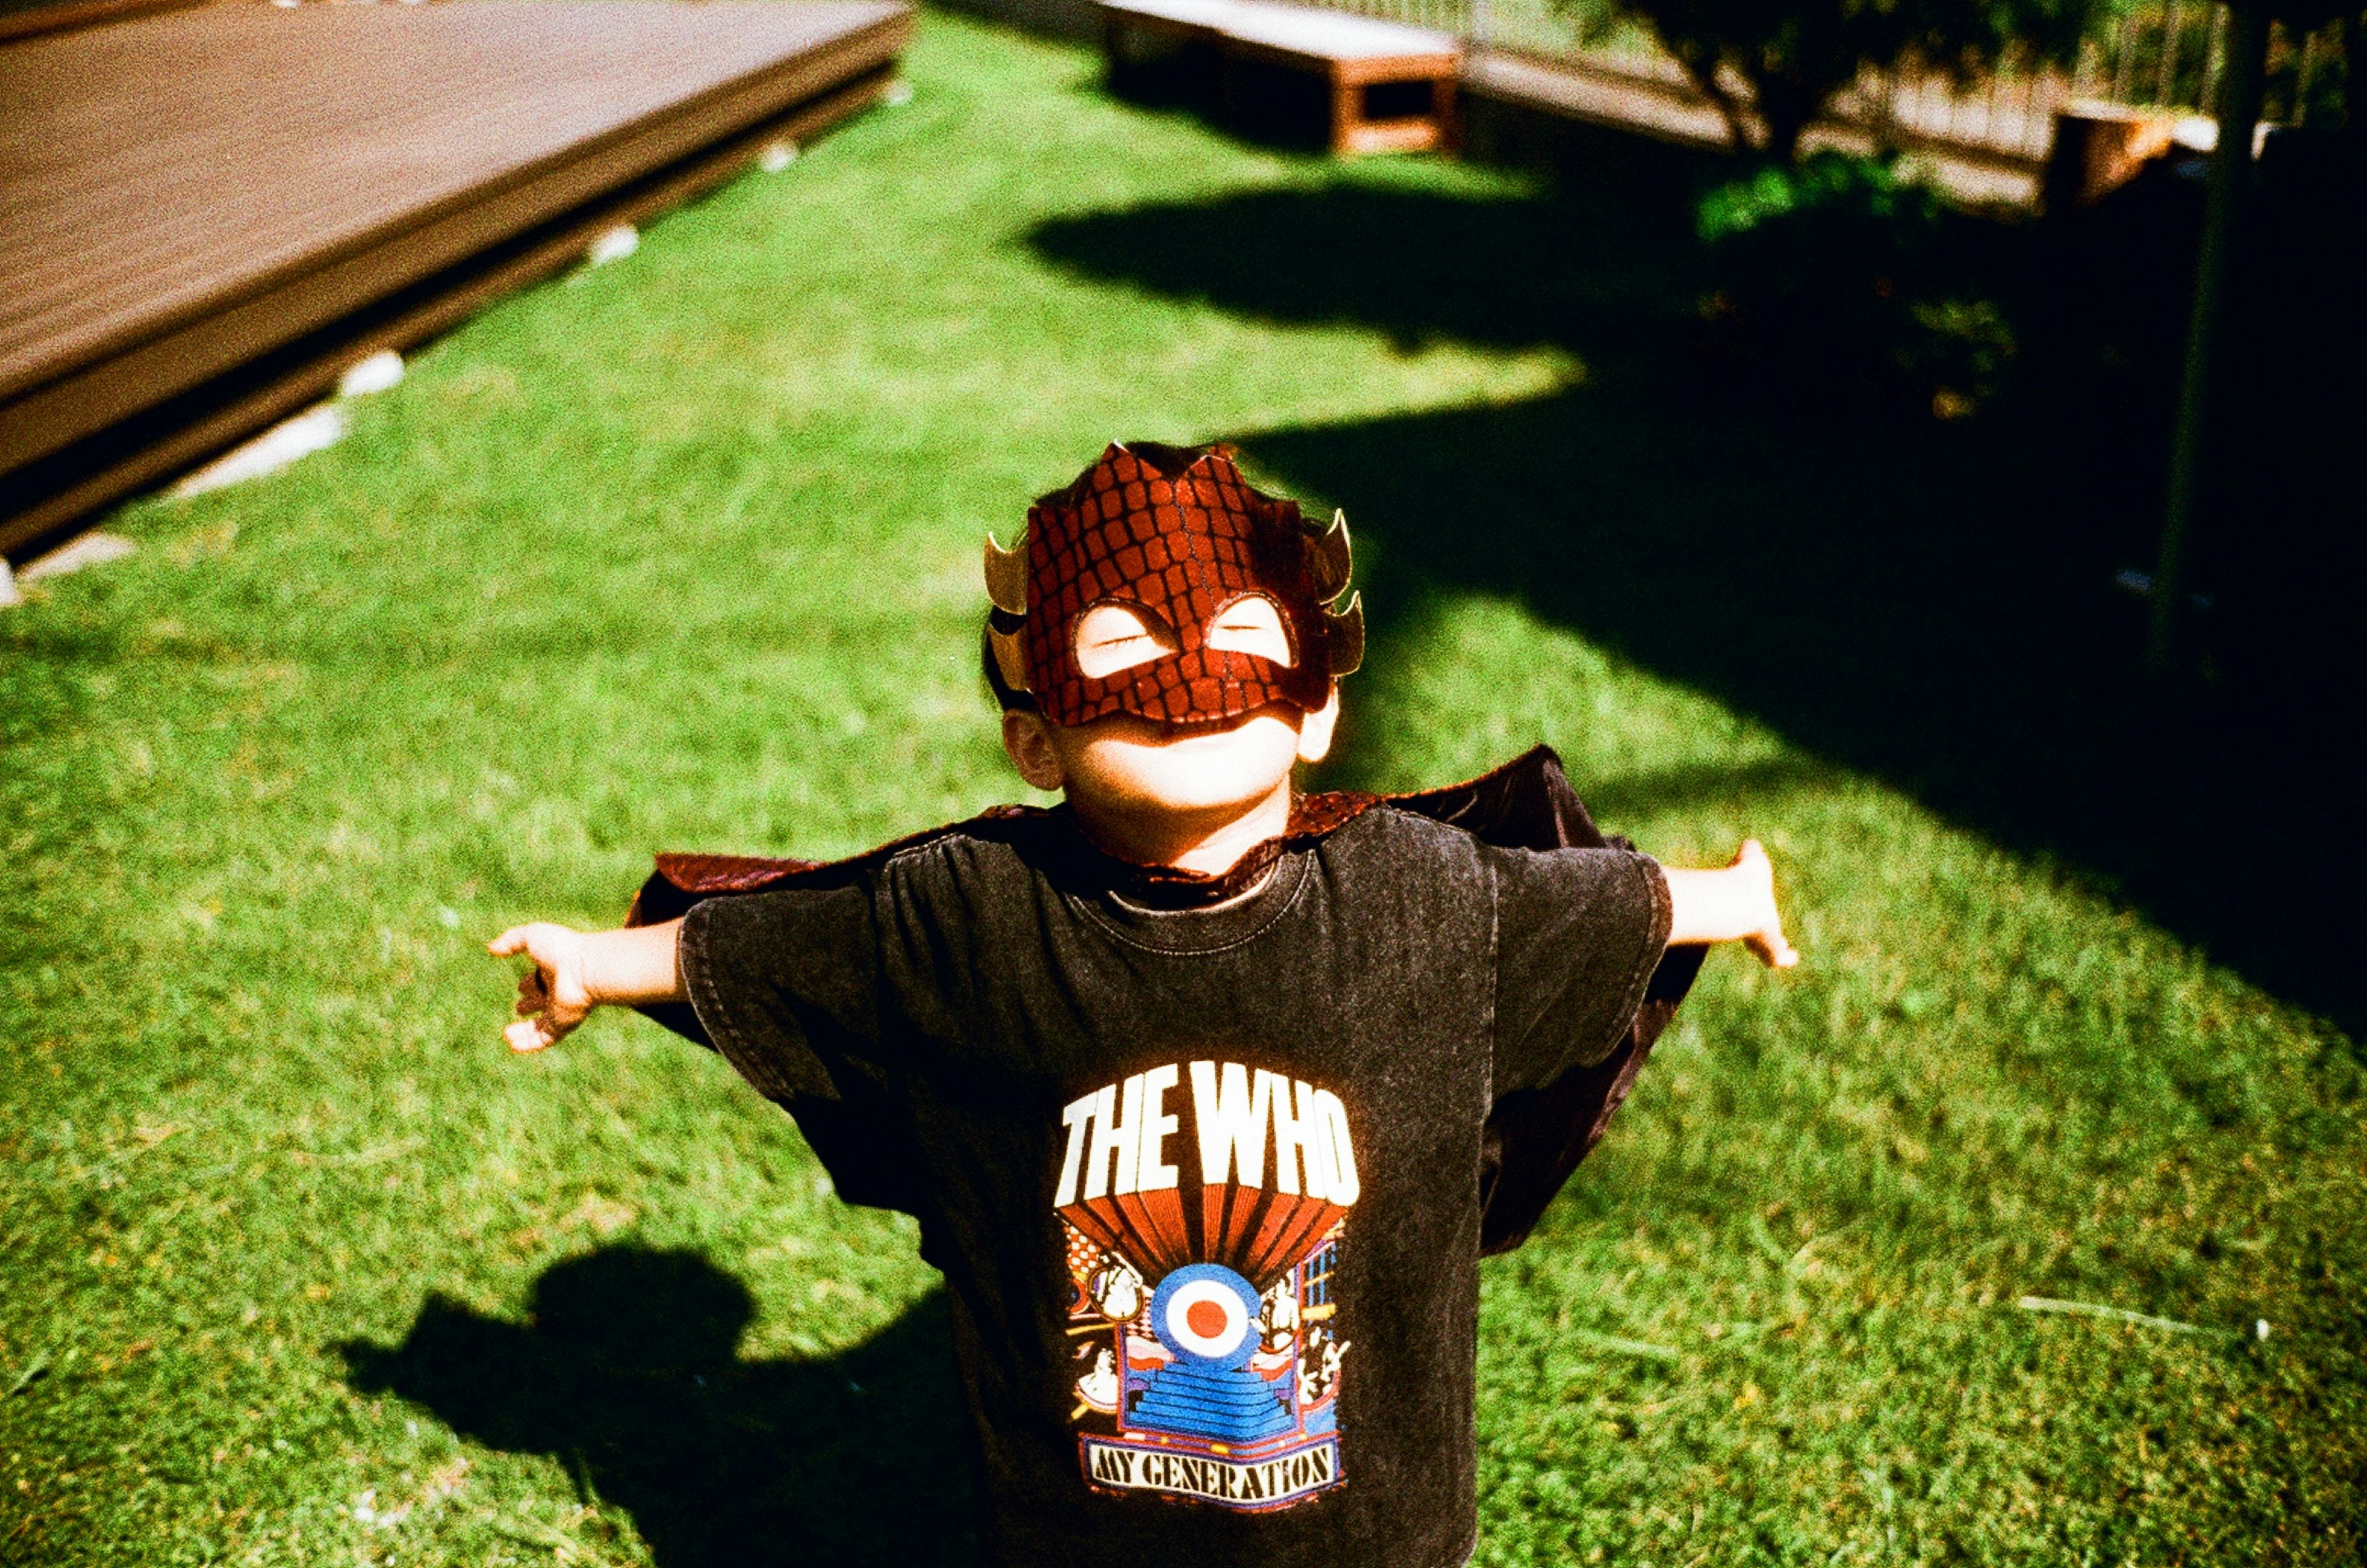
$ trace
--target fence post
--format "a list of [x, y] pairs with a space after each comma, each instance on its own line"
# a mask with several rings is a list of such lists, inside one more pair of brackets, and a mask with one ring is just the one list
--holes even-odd
[[2229, 13], [2224, 6], [2214, 10], [2207, 34], [2203, 81], [2197, 107], [2205, 112], [2216, 114], [2218, 85], [2224, 64]]
[[2321, 29], [2305, 32], [2288, 122], [2296, 128], [2305, 124], [2307, 112], [2307, 98], [2313, 78]]
[[2251, 0], [2229, 7], [2214, 149], [2209, 175], [2205, 221], [2198, 264], [2172, 456], [2169, 501], [2152, 585], [2146, 661], [2157, 673], [2167, 673], [2175, 660], [2184, 592], [2182, 580], [2197, 504], [2206, 418], [2225, 305], [2225, 286], [2242, 205], [2251, 178], [2255, 129], [2261, 105], [2269, 18]]
[[2367, 48], [2362, 48], [2362, 39], [2367, 39], [2367, 32], [2362, 31], [2358, 15], [2352, 12], [2341, 17], [2338, 38], [2344, 63], [2343, 108], [2342, 128], [2349, 132], [2354, 145], [2362, 134], [2367, 134], [2367, 107], [2361, 104], [2361, 96], [2367, 95]]

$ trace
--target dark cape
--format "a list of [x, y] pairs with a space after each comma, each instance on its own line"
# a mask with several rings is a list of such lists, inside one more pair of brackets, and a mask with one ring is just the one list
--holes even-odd
[[[1287, 829], [1220, 878], [1126, 863], [1080, 844], [1078, 864], [1059, 869], [1063, 878], [1108, 887], [1137, 902], [1172, 908], [1215, 902], [1247, 890], [1285, 850], [1319, 839], [1375, 805], [1385, 804], [1465, 829], [1490, 846], [1535, 850], [1629, 846], [1603, 835], [1569, 784], [1557, 753], [1543, 745], [1478, 778], [1444, 788], [1391, 796], [1339, 791], [1297, 797]], [[1673, 945], [1664, 953], [1626, 1034], [1603, 1059], [1570, 1070], [1539, 1089], [1514, 1091], [1499, 1098], [1484, 1128], [1480, 1175], [1483, 1254], [1517, 1247], [1604, 1130], [1699, 972], [1707, 948]], [[847, 1202], [912, 1213], [926, 1223], [928, 1199], [910, 1179], [923, 1164], [903, 1152], [912, 1136], [886, 1085], [851, 1070], [833, 1084], [834, 1096], [794, 1094], [780, 1099]], [[663, 853], [628, 916], [627, 925], [663, 924], [707, 899], [791, 887], [839, 886], [903, 850], [949, 833], [994, 836], [998, 825], [1041, 813], [1040, 808], [1005, 806], [974, 819], [898, 840], [850, 859], [830, 862]], [[640, 1010], [666, 1027], [701, 1044], [712, 1044], [687, 1003], [666, 1003]]]

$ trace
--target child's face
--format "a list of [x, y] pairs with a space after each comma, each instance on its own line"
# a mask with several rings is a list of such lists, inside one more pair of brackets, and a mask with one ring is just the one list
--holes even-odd
[[1295, 762], [1319, 761], [1328, 750], [1338, 704], [1336, 692], [1321, 712], [1307, 716], [1291, 705], [1275, 704], [1224, 725], [1177, 728], [1120, 713], [1075, 727], [1054, 726], [1035, 713], [1011, 712], [1004, 718], [1004, 744], [1023, 776], [1038, 788], [1063, 791], [1091, 816], [1170, 815], [1199, 818], [1253, 808], [1285, 785]]

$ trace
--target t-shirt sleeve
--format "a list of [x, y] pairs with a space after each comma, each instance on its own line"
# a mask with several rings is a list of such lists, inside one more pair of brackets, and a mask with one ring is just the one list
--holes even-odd
[[835, 1100], [849, 1063], [875, 1064], [885, 1034], [877, 908], [867, 877], [833, 886], [796, 887], [709, 899], [690, 909], [679, 931], [677, 962], [692, 1008], [722, 1055], [762, 1093], [783, 1103], [797, 1098]]
[[1494, 1095], [1546, 1084], [1569, 1069], [1599, 1062], [1615, 1047], [1632, 1023], [1666, 944], [1670, 918], [1667, 885], [1651, 858], [1621, 849], [1566, 849], [1545, 852], [1491, 851], [1497, 902]]

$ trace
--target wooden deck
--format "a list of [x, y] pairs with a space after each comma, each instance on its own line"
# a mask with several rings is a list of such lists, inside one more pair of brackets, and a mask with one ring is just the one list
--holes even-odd
[[449, 326], [493, 297], [569, 265], [602, 230], [649, 216], [733, 175], [776, 140], [803, 141], [872, 103], [890, 85], [912, 22], [900, 0], [451, 0], [424, 5], [206, 4], [0, 44], [0, 549], [13, 553], [201, 459], [325, 393], [342, 370], [379, 348], [405, 348]]

